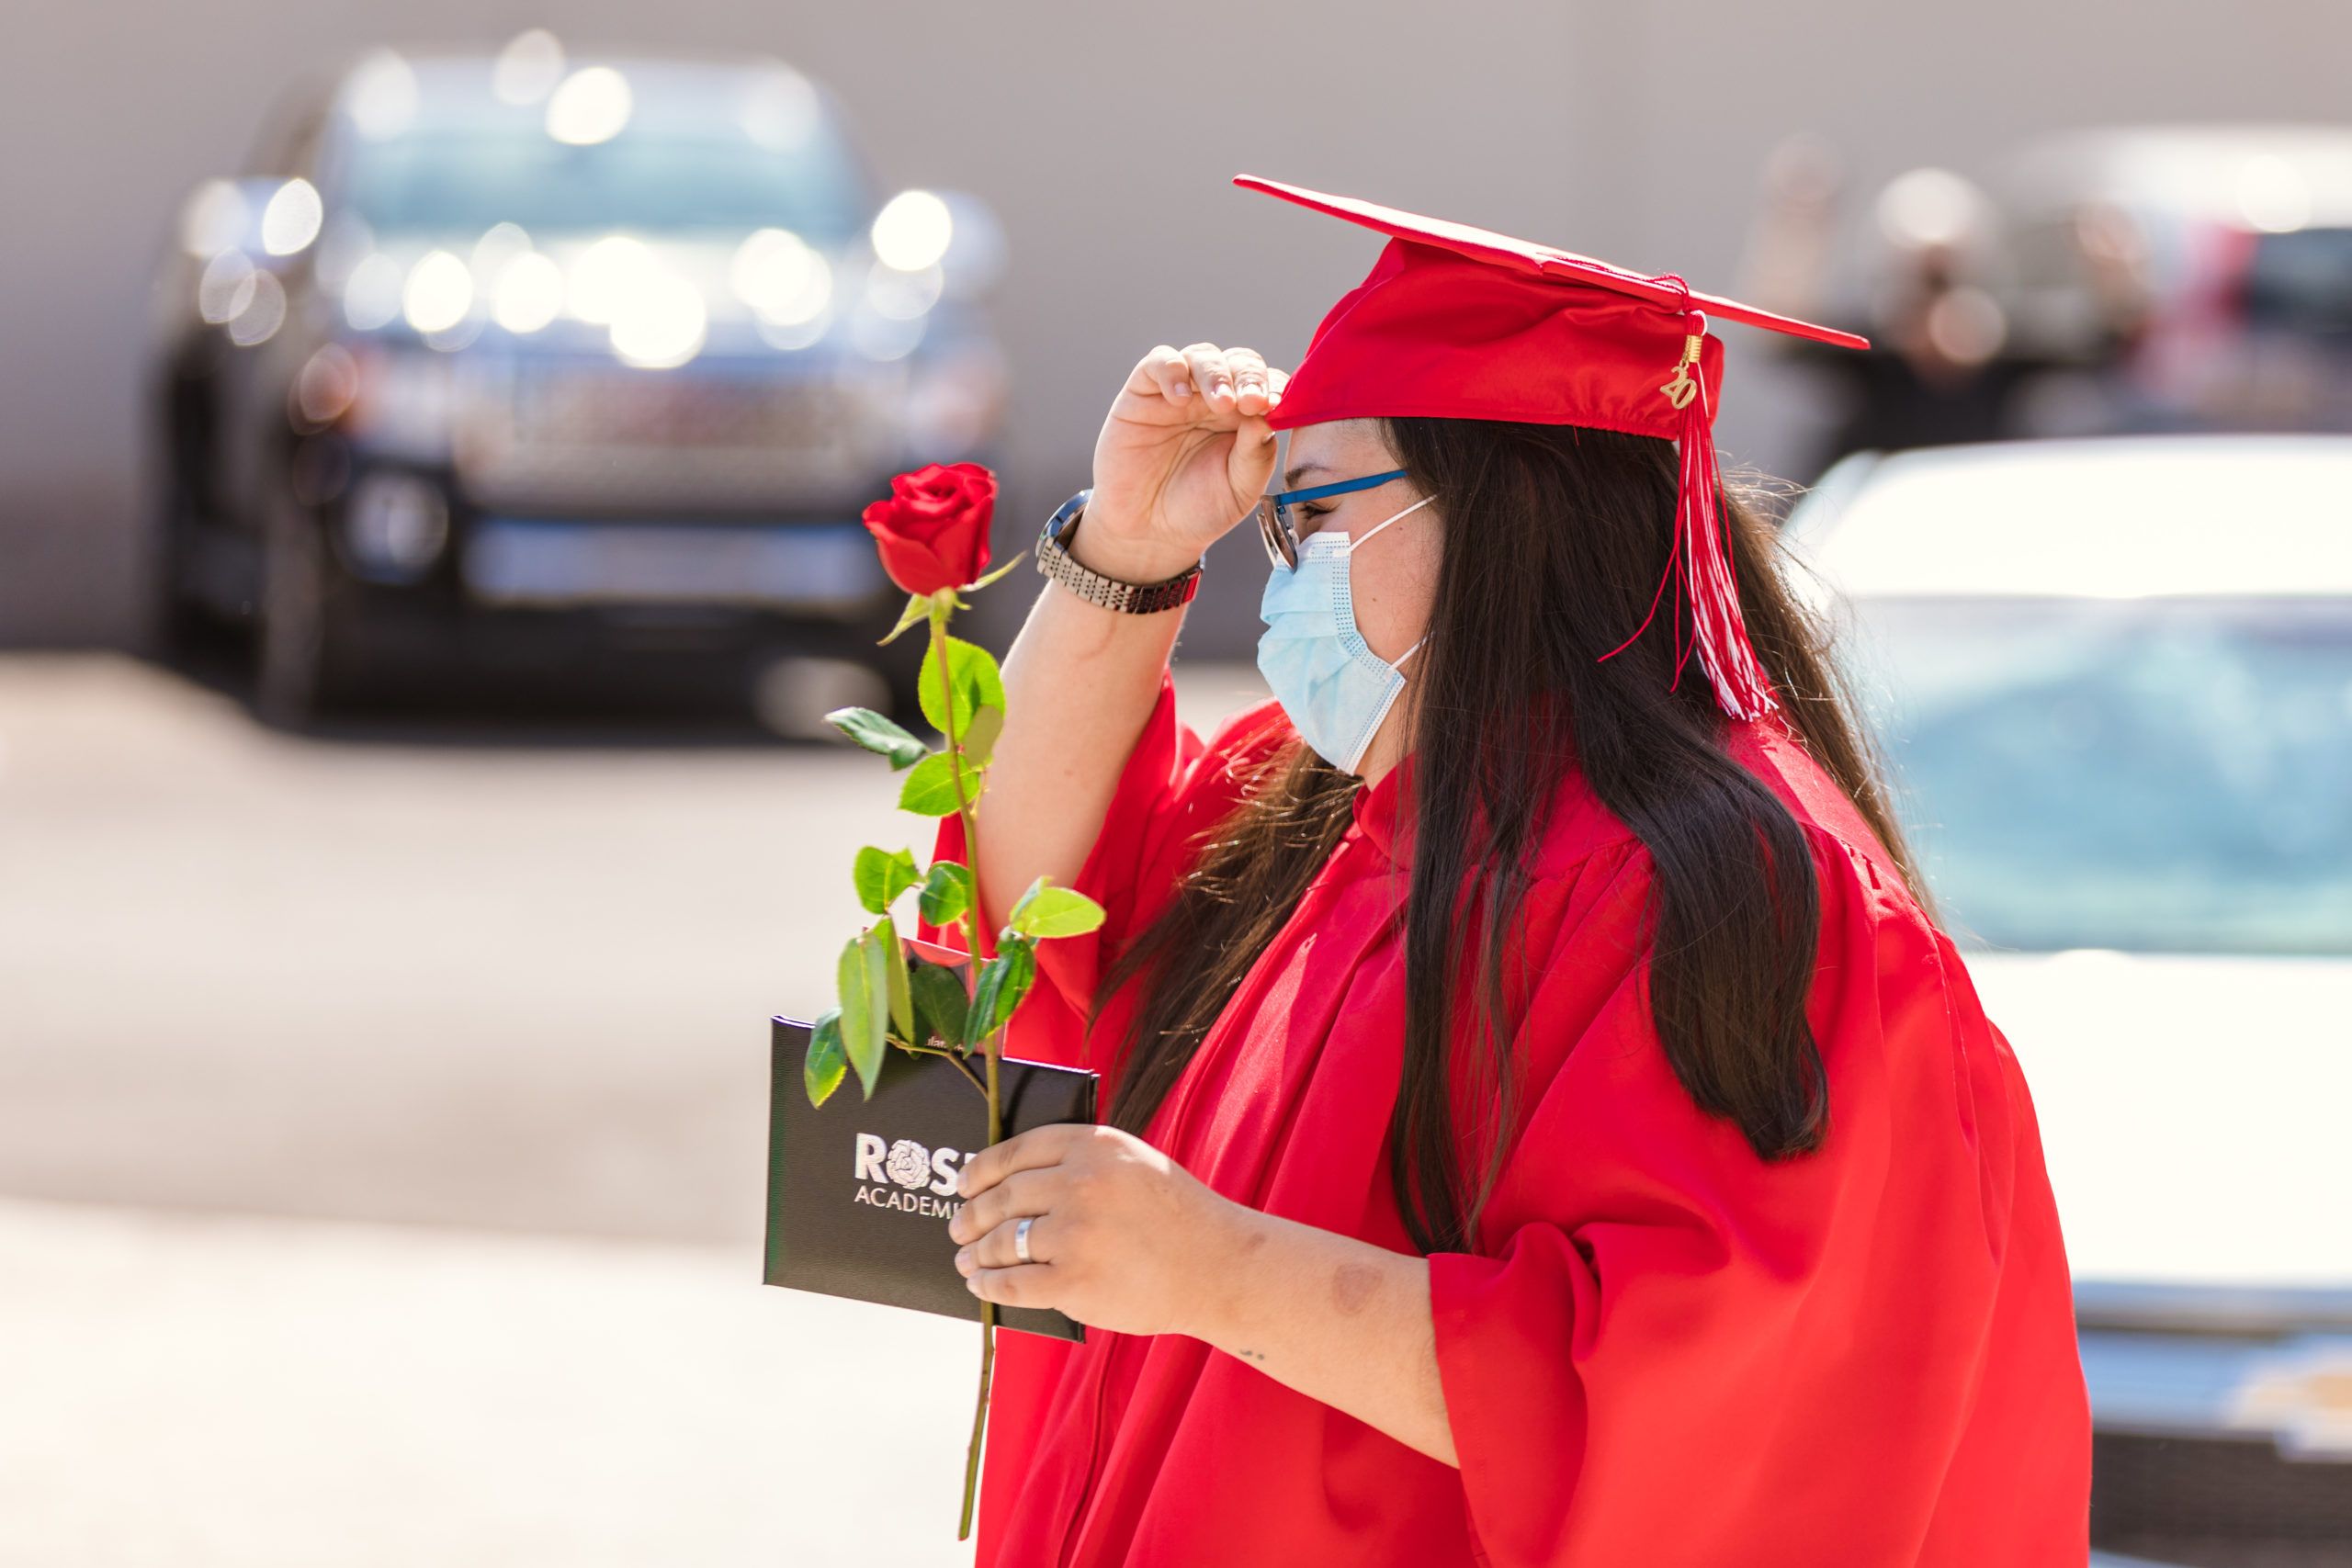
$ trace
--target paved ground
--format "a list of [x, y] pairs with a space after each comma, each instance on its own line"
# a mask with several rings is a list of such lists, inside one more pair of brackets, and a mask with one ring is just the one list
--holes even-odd
[[971, 1560], [953, 1538], [978, 1341], [967, 1325], [758, 1288], [751, 1249], [0, 1201], [0, 1562], [46, 1568], [434, 1568], [945, 1565]]
[[[98, 656], [0, 659], [0, 1562], [89, 1564], [958, 1562], [952, 1519], [976, 1347], [965, 1326], [756, 1288], [766, 1015], [823, 997], [840, 938], [856, 918], [845, 868], [857, 842], [922, 843], [922, 826], [891, 811], [877, 763], [842, 749], [763, 743], [744, 734], [558, 730], [513, 724], [377, 725], [305, 739], [256, 728], [234, 699], [133, 661]], [[1253, 694], [1254, 671], [1212, 666], [1186, 675], [1186, 710], [1201, 723]]]

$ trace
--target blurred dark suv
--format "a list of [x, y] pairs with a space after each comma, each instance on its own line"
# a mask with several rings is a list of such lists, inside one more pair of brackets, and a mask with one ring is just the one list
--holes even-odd
[[158, 279], [153, 410], [157, 629], [168, 644], [207, 621], [253, 622], [263, 705], [293, 720], [354, 694], [500, 669], [582, 684], [670, 669], [750, 682], [782, 655], [855, 662], [877, 672], [903, 703], [916, 654], [873, 646], [899, 604], [856, 517], [897, 469], [922, 460], [987, 459], [1004, 402], [1004, 363], [978, 304], [1002, 266], [1001, 231], [970, 197], [916, 190], [877, 200], [826, 93], [780, 62], [565, 59], [553, 38], [534, 32], [494, 56], [422, 59], [380, 52], [288, 101], [243, 178], [209, 182], [189, 198]]

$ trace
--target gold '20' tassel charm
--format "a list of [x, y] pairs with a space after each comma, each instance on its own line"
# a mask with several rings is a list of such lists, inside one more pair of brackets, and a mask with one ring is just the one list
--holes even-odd
[[1700, 381], [1692, 374], [1692, 368], [1699, 360], [1704, 333], [1687, 335], [1681, 358], [1671, 379], [1658, 389], [1678, 411], [1684, 410], [1700, 390]]

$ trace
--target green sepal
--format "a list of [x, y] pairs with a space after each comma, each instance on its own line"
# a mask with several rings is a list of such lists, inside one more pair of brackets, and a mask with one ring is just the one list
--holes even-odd
[[987, 586], [1007, 575], [1030, 558], [1024, 555], [1017, 555], [1011, 560], [965, 587], [969, 590], [977, 590]]
[[877, 646], [888, 645], [910, 627], [924, 623], [931, 615], [933, 603], [929, 595], [911, 595], [899, 620], [890, 631], [878, 642]]

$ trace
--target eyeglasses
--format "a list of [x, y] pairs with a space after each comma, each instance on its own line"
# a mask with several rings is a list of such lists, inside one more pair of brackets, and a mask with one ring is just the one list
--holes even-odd
[[1268, 492], [1261, 496], [1252, 510], [1271, 564], [1283, 570], [1296, 570], [1301, 544], [1289, 513], [1292, 507], [1306, 502], [1371, 489], [1406, 476], [1407, 470], [1401, 469], [1294, 491]]

